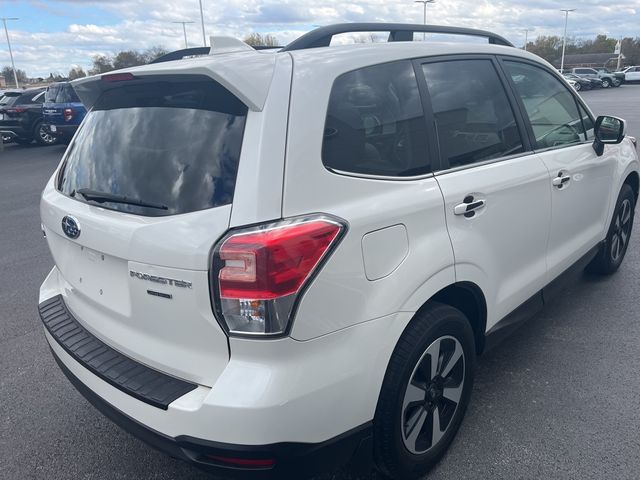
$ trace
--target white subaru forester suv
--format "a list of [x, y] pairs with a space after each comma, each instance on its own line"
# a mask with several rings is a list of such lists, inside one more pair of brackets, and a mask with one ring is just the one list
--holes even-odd
[[[445, 27], [390, 24], [349, 24], [319, 28], [277, 51], [260, 52], [233, 41], [215, 39], [211, 54], [192, 57], [202, 49], [173, 53], [153, 64], [75, 81], [75, 89], [90, 111], [44, 190], [41, 203], [42, 224], [55, 265], [41, 287], [39, 310], [55, 360], [79, 391], [109, 418], [155, 447], [222, 475], [297, 479], [343, 465], [372, 465], [396, 480], [420, 477], [442, 456], [461, 424], [471, 393], [476, 357], [513, 326], [540, 310], [573, 272], [585, 268], [607, 275], [619, 268], [629, 243], [639, 187], [639, 164], [634, 139], [624, 135], [624, 122], [614, 117], [596, 117], [552, 66], [489, 32]], [[329, 46], [333, 35], [366, 31], [389, 31], [388, 43]], [[488, 38], [488, 44], [412, 42], [414, 32], [473, 35]]]

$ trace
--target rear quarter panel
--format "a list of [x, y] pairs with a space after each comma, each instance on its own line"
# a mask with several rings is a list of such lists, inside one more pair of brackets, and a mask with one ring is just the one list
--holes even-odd
[[[284, 181], [283, 216], [287, 217], [318, 212], [332, 214], [345, 220], [348, 225], [347, 233], [302, 298], [294, 322], [291, 336], [298, 340], [306, 340], [401, 311], [414, 312], [441, 288], [455, 282], [452, 250], [445, 224], [442, 195], [435, 179], [431, 176], [410, 180], [386, 180], [354, 177], [331, 172], [324, 167], [321, 156], [325, 119], [331, 87], [337, 75], [360, 67], [404, 58], [397, 55], [386, 59], [377, 52], [373, 55], [350, 56], [349, 62], [340, 62], [340, 51], [336, 51], [320, 68], [323, 58], [299, 60], [295, 56], [290, 105], [290, 112]], [[368, 279], [363, 254], [363, 239], [367, 234], [398, 225], [405, 227], [408, 247], [404, 256], [405, 245], [390, 243], [377, 251], [378, 255], [403, 259], [395, 269], [383, 267], [376, 279]], [[384, 340], [393, 344], [398, 340], [395, 336]]]

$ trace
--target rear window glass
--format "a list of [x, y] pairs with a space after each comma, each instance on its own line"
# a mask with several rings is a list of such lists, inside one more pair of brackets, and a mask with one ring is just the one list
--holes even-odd
[[20, 94], [14, 94], [8, 93], [0, 99], [0, 106], [11, 106], [17, 101], [20, 96]]
[[48, 88], [45, 95], [45, 102], [50, 103], [79, 103], [80, 100], [72, 86], [69, 84], [62, 84], [58, 85], [53, 85]]
[[[104, 92], [87, 116], [67, 152], [58, 180], [58, 187], [61, 192], [78, 200], [100, 205], [110, 209], [148, 216], [159, 216], [185, 213], [225, 205], [232, 202], [247, 111], [247, 107], [221, 85], [206, 77], [182, 76], [182, 81], [135, 81]], [[97, 200], [82, 194], [81, 191], [101, 192], [121, 201]], [[148, 206], [136, 205], [132, 203], [144, 203]]]
[[42, 98], [41, 94], [44, 90], [34, 91], [30, 91], [26, 92], [21, 95], [17, 99], [14, 103], [14, 105], [25, 105], [37, 103], [42, 103]]
[[326, 167], [339, 171], [380, 176], [394, 176], [398, 177], [420, 175], [431, 171], [427, 155], [426, 126], [418, 86], [413, 67], [410, 61], [400, 61], [367, 67], [344, 74], [336, 79], [331, 92], [325, 125], [322, 152], [323, 163]]

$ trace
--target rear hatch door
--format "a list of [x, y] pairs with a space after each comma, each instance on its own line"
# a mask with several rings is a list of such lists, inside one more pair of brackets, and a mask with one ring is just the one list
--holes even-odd
[[228, 340], [213, 315], [210, 301], [208, 272], [210, 251], [216, 240], [228, 229], [236, 178], [248, 109], [242, 102], [219, 83], [203, 75], [144, 76], [106, 88], [93, 106], [68, 149], [58, 172], [44, 191], [41, 207], [42, 220], [68, 308], [89, 331], [113, 348], [145, 365], [186, 380], [211, 386], [228, 362]]

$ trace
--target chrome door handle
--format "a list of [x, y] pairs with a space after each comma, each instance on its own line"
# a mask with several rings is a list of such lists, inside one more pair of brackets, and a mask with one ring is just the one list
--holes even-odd
[[557, 177], [555, 177], [552, 181], [553, 186], [560, 188], [561, 188], [565, 185], [571, 180], [571, 176], [570, 175], [566, 175], [564, 172], [560, 172]]
[[474, 200], [472, 196], [469, 202], [459, 204], [454, 207], [454, 215], [464, 215], [470, 217], [474, 216], [475, 212], [485, 207], [486, 203], [485, 200]]

